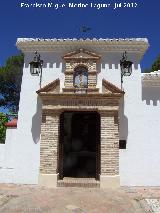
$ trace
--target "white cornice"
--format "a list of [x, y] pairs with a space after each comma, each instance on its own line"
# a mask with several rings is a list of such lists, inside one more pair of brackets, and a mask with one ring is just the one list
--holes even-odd
[[129, 38], [123, 39], [101, 39], [103, 38], [98, 39], [92, 38], [94, 39], [75, 39], [77, 38], [69, 39], [43, 39], [35, 38], [37, 39], [29, 38], [18, 38], [16, 44], [18, 49], [19, 49], [23, 52], [31, 52], [35, 51], [46, 52], [52, 51], [53, 52], [68, 51], [68, 49], [73, 50], [77, 48], [96, 48], [97, 51], [104, 52], [108, 51], [113, 52], [121, 52], [125, 51], [132, 52], [136, 52], [140, 54], [140, 56], [144, 56], [143, 55], [149, 46], [148, 40], [145, 38], [135, 38], [127, 39]]
[[119, 41], [117, 42], [122, 41], [133, 41], [131, 42], [135, 41], [148, 42], [148, 39], [146, 38], [120, 38], [117, 39], [113, 38], [114, 39], [104, 38], [106, 39], [101, 38], [97, 39], [98, 38], [88, 39], [90, 38], [85, 39], [81, 38], [79, 39], [75, 38], [69, 39], [71, 38], [64, 39], [60, 39], [54, 38], [50, 39], [38, 38], [18, 38], [17, 40], [17, 44], [19, 42], [36, 41], [45, 41], [60, 42], [66, 42], [70, 41], [68, 42], [72, 41], [71, 42], [75, 41], [73, 42], [78, 41], [88, 41], [90, 42], [99, 41], [115, 42]]
[[142, 76], [142, 85], [145, 87], [150, 87], [148, 86], [153, 87], [160, 87], [160, 70], [157, 71], [156, 71], [149, 73], [143, 73]]

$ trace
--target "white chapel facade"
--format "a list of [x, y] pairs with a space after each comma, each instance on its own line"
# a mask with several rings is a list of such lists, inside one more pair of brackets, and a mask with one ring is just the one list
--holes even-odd
[[[18, 120], [15, 125], [11, 125], [13, 122], [8, 123], [6, 143], [0, 146], [0, 182], [33, 184], [37, 184], [50, 187], [68, 186], [107, 187], [117, 187], [125, 185], [142, 186], [155, 186], [159, 185], [160, 173], [157, 169], [160, 163], [160, 157], [158, 153], [160, 146], [159, 141], [160, 135], [159, 131], [160, 123], [158, 116], [160, 112], [159, 94], [160, 90], [160, 75], [158, 71], [150, 74], [141, 74], [140, 62], [149, 46], [147, 39], [27, 39], [18, 39], [16, 45], [25, 55], [19, 107]], [[127, 52], [127, 60], [132, 62], [131, 64], [132, 72], [130, 76], [122, 76], [121, 57]], [[31, 67], [35, 54], [37, 50], [36, 57], [43, 59], [43, 64], [38, 75], [31, 73]]]

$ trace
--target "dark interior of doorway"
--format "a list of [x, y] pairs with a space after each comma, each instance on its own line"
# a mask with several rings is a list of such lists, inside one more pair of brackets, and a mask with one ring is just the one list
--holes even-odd
[[62, 146], [62, 150], [63, 154], [60, 156], [63, 156], [62, 165], [62, 176], [65, 177], [88, 178], [95, 178], [97, 177], [99, 161], [98, 158], [100, 138], [99, 137], [100, 126], [99, 119], [99, 114], [96, 112], [64, 112], [61, 117], [61, 125], [62, 141], [61, 139]]

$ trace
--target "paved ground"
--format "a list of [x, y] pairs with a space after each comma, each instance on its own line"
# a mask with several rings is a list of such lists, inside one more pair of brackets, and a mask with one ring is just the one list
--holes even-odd
[[48, 189], [43, 187], [23, 185], [4, 184], [0, 184], [0, 213], [132, 213], [159, 212], [157, 211], [151, 211], [151, 208], [149, 208], [145, 199], [148, 198], [154, 198], [160, 199], [160, 188], [139, 188], [123, 187], [117, 190], [106, 189], [104, 190], [100, 189], [74, 188], [64, 188], [62, 187], [54, 189]]

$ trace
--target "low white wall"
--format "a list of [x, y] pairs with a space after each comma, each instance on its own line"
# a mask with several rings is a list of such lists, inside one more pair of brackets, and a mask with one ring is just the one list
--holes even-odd
[[11, 169], [15, 168], [14, 159], [15, 158], [14, 153], [14, 149], [17, 149], [17, 146], [16, 148], [14, 142], [16, 139], [17, 128], [15, 127], [10, 127], [8, 128], [7, 129], [6, 133], [5, 148], [5, 155], [4, 160], [5, 160], [4, 164], [5, 168], [7, 168]]
[[6, 133], [6, 137], [5, 144], [0, 144], [0, 182], [3, 183], [13, 183], [13, 179], [15, 171], [14, 158], [15, 157], [13, 152], [14, 144], [14, 140], [16, 136], [16, 133], [17, 129], [15, 128], [7, 128]]
[[4, 162], [5, 148], [5, 144], [0, 144], [0, 170], [3, 166]]

